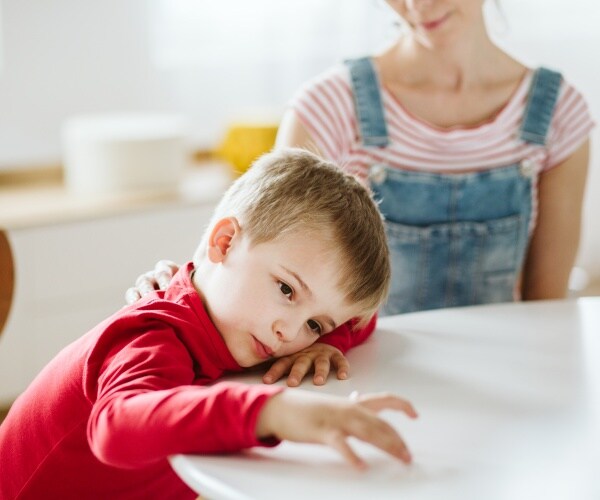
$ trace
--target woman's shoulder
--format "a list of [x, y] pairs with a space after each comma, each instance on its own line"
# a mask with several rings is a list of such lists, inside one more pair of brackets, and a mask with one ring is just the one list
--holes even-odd
[[592, 116], [591, 111], [582, 92], [577, 88], [577, 84], [572, 82], [569, 78], [562, 74], [548, 134], [548, 156], [546, 162], [546, 170], [560, 164], [567, 158], [588, 138], [591, 131], [595, 126], [595, 122]]
[[553, 67], [541, 66], [535, 66], [531, 67], [525, 67], [525, 73], [520, 83], [507, 104], [513, 103], [517, 106], [521, 105], [523, 113], [533, 95], [535, 88], [541, 84], [546, 90], [556, 84], [557, 91], [554, 104], [554, 120], [558, 119], [560, 121], [562, 115], [566, 112], [569, 114], [590, 114], [589, 108], [583, 94], [573, 82], [559, 70]]
[[[531, 93], [536, 80], [536, 73], [541, 74], [545, 72], [547, 78], [548, 72], [553, 73], [558, 82], [558, 92], [557, 92], [553, 118], [553, 126], [562, 128], [575, 120], [575, 117], [579, 117], [579, 121], [589, 122], [588, 125], [593, 122], [589, 106], [584, 95], [579, 89], [577, 83], [575, 83], [566, 75], [559, 70], [550, 67], [542, 66], [538, 66], [531, 71], [530, 85], [527, 99]], [[549, 78], [554, 78], [551, 74]]]
[[539, 66], [529, 67], [527, 69], [528, 75], [528, 83], [530, 92], [536, 81], [536, 76], [543, 77], [551, 79], [556, 78], [556, 81], [559, 82], [557, 99], [558, 101], [570, 97], [585, 100], [583, 94], [579, 89], [577, 83], [575, 83], [563, 72], [558, 68], [552, 66], [540, 65]]
[[583, 93], [579, 90], [578, 85], [569, 79], [567, 75], [561, 74], [562, 77], [560, 91], [558, 96], [559, 102], [567, 100], [579, 101], [587, 110], [588, 108], [587, 103]]

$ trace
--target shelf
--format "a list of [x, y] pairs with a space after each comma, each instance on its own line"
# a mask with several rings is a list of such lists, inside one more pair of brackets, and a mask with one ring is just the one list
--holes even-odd
[[212, 162], [201, 165], [187, 168], [178, 189], [143, 191], [105, 195], [79, 196], [70, 193], [62, 182], [57, 181], [30, 185], [10, 185], [0, 186], [0, 229], [10, 230], [71, 222], [112, 216], [139, 211], [180, 206], [213, 203], [217, 202], [232, 180], [232, 176], [226, 164]]

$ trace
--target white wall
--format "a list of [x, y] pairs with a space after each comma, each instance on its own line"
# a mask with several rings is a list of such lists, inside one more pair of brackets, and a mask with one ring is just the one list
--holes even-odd
[[56, 163], [60, 158], [59, 125], [68, 114], [125, 109], [159, 108], [166, 105], [163, 101], [162, 80], [157, 71], [152, 69], [149, 57], [148, 22], [147, 3], [143, 0], [102, 0], [3, 0], [2, 7], [3, 66], [0, 70], [0, 166], [9, 167], [21, 165]]
[[[250, 117], [278, 120], [286, 103], [300, 83], [350, 52], [363, 51], [379, 43], [386, 30], [367, 30], [356, 36], [354, 27], [363, 19], [390, 16], [385, 7], [360, 0], [286, 0], [285, 6], [278, 0], [218, 0], [79, 0], [0, 0], [2, 13], [3, 66], [0, 70], [0, 169], [60, 162], [60, 124], [67, 116], [80, 113], [129, 110], [171, 111], [184, 114], [192, 124], [190, 140], [196, 147], [211, 147], [223, 137], [227, 124], [232, 120]], [[287, 12], [285, 18], [256, 15], [276, 5]], [[217, 14], [223, 16], [222, 25], [215, 28]], [[282, 43], [289, 52], [285, 58]], [[264, 50], [271, 47], [276, 56]]]
[[[236, 58], [235, 43], [227, 44], [229, 50], [211, 58], [221, 46], [215, 20], [203, 25], [201, 16], [186, 25], [186, 34], [202, 33], [210, 27], [211, 36], [197, 37], [191, 60], [165, 62], [165, 43], [174, 48], [182, 39], [175, 38], [176, 31], [164, 12], [171, 5], [210, 9], [215, 0], [1, 0], [0, 110], [0, 168], [60, 162], [59, 128], [63, 119], [71, 114], [120, 110], [149, 110], [178, 112], [187, 115], [192, 125], [190, 140], [196, 147], [211, 147], [221, 138], [228, 121], [247, 116], [278, 118], [286, 102], [300, 83], [342, 57], [370, 51], [390, 34], [391, 28], [383, 0], [284, 0], [298, 11], [284, 17], [280, 12], [261, 20], [260, 28], [244, 30], [246, 15], [237, 11], [247, 0], [218, 0], [233, 7], [221, 25], [239, 46], [271, 47], [281, 55], [280, 44], [291, 43], [293, 37], [281, 35], [291, 31], [307, 44], [294, 44], [291, 58], [261, 56], [249, 61], [249, 50], [241, 50]], [[596, 119], [600, 121], [600, 55], [600, 7], [596, 0], [498, 0], [506, 15], [500, 29], [494, 29], [500, 43], [528, 62], [559, 68], [585, 95]], [[586, 218], [580, 263], [600, 278], [600, 232], [593, 227], [593, 214], [600, 213], [600, 126], [593, 133], [593, 156], [586, 203]], [[257, 10], [282, 3], [274, 0], [254, 0], [251, 7]], [[279, 33], [276, 40], [260, 39], [262, 34]]]

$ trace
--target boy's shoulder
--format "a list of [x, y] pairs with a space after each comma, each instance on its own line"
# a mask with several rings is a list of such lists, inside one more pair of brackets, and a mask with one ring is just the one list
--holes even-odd
[[163, 291], [153, 291], [138, 301], [118, 312], [114, 319], [116, 321], [126, 319], [143, 324], [156, 321], [175, 326], [181, 324], [199, 323], [203, 324], [210, 321], [200, 297], [192, 282], [192, 274], [195, 267], [191, 261], [180, 267], [179, 271], [175, 274], [168, 287]]
[[198, 294], [191, 281], [192, 263], [183, 264], [165, 291], [153, 291], [134, 303], [122, 308], [97, 325], [89, 333], [99, 344], [128, 342], [128, 339], [140, 338], [142, 336], [154, 335], [158, 332], [163, 332], [167, 334], [166, 339], [170, 337], [174, 340], [183, 340], [195, 331], [214, 328]]
[[217, 330], [203, 305], [200, 297], [190, 280], [194, 265], [189, 263], [181, 267], [166, 290], [153, 292], [133, 304], [123, 308], [100, 323], [87, 334], [88, 341], [86, 365], [102, 366], [115, 356], [129, 358], [151, 352], [150, 357], [168, 355], [188, 360], [191, 358], [195, 364], [212, 366], [212, 358], [223, 359], [225, 347]]

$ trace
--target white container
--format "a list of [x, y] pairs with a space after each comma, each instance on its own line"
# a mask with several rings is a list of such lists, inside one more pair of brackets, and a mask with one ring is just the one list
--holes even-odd
[[183, 121], [179, 116], [139, 113], [79, 116], [71, 118], [64, 123], [62, 130], [63, 148], [63, 159], [66, 185], [74, 194], [106, 194], [145, 190], [172, 190], [178, 186], [186, 159]]

